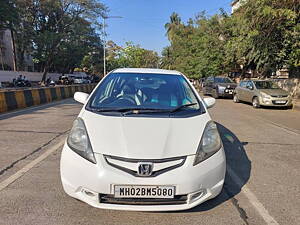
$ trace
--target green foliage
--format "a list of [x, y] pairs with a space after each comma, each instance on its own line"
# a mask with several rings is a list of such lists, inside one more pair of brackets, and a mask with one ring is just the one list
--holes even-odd
[[300, 38], [299, 34], [300, 10], [300, 4], [293, 0], [287, 0], [283, 1], [275, 0], [249, 0], [232, 16], [235, 18], [239, 18], [239, 30], [236, 31], [238, 35], [243, 37], [244, 39], [237, 44], [243, 49], [247, 49], [247, 52], [244, 52], [245, 65], [254, 64], [257, 70], [263, 73], [267, 72], [269, 70], [274, 71], [283, 67], [284, 66], [299, 66], [299, 46]]
[[0, 0], [0, 30], [8, 28], [12, 28], [13, 24], [17, 23], [19, 18], [18, 17], [18, 13], [16, 8], [14, 5], [14, 1], [12, 0]]
[[210, 18], [205, 17], [205, 13], [200, 13], [194, 20], [190, 19], [187, 25], [182, 23], [171, 25], [172, 21], [172, 16], [168, 26], [172, 29], [167, 31], [172, 34], [169, 38], [172, 46], [165, 48], [163, 52], [162, 67], [168, 69], [175, 69], [181, 71], [186, 74], [191, 78], [198, 78], [213, 75], [217, 75], [223, 72], [224, 68], [224, 54], [223, 40], [221, 36], [221, 20], [219, 16], [215, 16]]
[[[10, 29], [14, 32], [18, 55], [19, 69], [22, 69], [25, 53], [29, 53], [34, 56], [34, 61], [39, 69], [44, 71], [43, 80], [45, 80], [47, 72], [51, 70], [62, 72], [71, 72], [75, 67], [80, 66], [81, 62], [85, 55], [92, 54], [99, 54], [103, 50], [98, 30], [101, 28], [97, 21], [98, 18], [104, 15], [107, 10], [105, 6], [97, 0], [8, 0], [0, 0], [0, 17], [1, 19], [0, 28], [8, 24]], [[9, 11], [9, 17], [5, 14], [1, 14], [10, 8], [15, 12]]]
[[163, 68], [180, 70], [192, 78], [197, 78], [212, 75], [218, 75], [232, 71], [239, 71], [244, 72], [251, 69], [263, 75], [269, 75], [273, 72], [283, 67], [287, 67], [292, 68], [300, 66], [300, 6], [299, 1], [291, 0], [245, 0], [240, 8], [230, 16], [224, 10], [220, 10], [219, 14], [209, 17], [203, 12], [199, 13], [194, 19], [190, 19], [186, 24], [182, 22], [178, 14], [173, 13], [170, 18], [170, 22], [165, 25], [168, 37], [170, 41], [170, 45], [163, 50], [162, 66]]
[[108, 47], [108, 70], [112, 70], [116, 68], [122, 68], [126, 67], [133, 68], [157, 68], [159, 65], [159, 61], [160, 59], [157, 53], [153, 51], [142, 48], [138, 45], [135, 45], [131, 42], [127, 42], [125, 47], [123, 48], [118, 46], [118, 47], [114, 44], [113, 43], [109, 49]]

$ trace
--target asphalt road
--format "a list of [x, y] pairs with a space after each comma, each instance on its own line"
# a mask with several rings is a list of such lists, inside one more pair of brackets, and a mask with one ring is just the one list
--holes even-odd
[[130, 225], [155, 224], [198, 224], [275, 224], [300, 224], [300, 111], [264, 109], [255, 110], [250, 105], [242, 104], [234, 104], [232, 100], [220, 99], [210, 112], [213, 118], [217, 123], [223, 140], [226, 151], [228, 169], [224, 188], [220, 196], [188, 211], [155, 213], [118, 211], [97, 209], [71, 198], [64, 193], [60, 182], [59, 171], [60, 146], [80, 109], [80, 105], [71, 100], [67, 100], [35, 108], [0, 115], [0, 225], [33, 224], [106, 224]]

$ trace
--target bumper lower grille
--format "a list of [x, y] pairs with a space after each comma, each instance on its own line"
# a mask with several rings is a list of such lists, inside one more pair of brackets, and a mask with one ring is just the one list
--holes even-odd
[[99, 199], [100, 203], [110, 204], [129, 205], [175, 205], [186, 204], [187, 202], [187, 195], [177, 195], [172, 199], [166, 199], [152, 198], [154, 199], [148, 198], [115, 198], [114, 195], [103, 194], [99, 194]]
[[287, 101], [284, 101], [284, 103], [279, 103], [275, 101], [273, 101], [271, 102], [275, 105], [286, 105]]

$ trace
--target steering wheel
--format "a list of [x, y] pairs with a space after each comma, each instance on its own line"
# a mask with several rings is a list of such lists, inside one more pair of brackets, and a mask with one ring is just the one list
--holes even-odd
[[121, 95], [123, 96], [118, 96], [116, 99], [116, 100], [123, 99], [128, 101], [134, 104], [136, 104], [136, 102], [134, 98], [130, 96], [126, 95]]

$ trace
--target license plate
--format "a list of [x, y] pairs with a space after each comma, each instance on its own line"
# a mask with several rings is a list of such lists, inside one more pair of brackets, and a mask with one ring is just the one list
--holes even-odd
[[174, 198], [175, 192], [175, 187], [173, 186], [151, 186], [153, 185], [146, 186], [140, 186], [120, 185], [115, 185], [114, 188], [114, 194], [115, 198]]
[[275, 101], [275, 103], [281, 104], [285, 104], [287, 102], [285, 101]]

